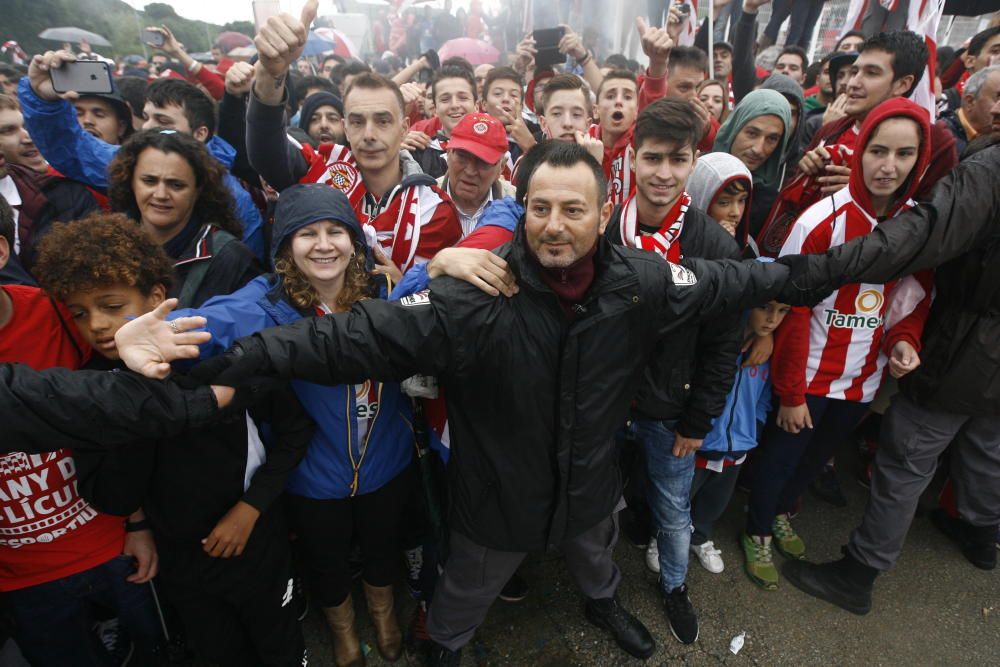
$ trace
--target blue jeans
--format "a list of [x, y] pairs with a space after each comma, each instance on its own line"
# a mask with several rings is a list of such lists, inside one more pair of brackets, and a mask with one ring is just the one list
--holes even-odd
[[673, 456], [676, 421], [664, 421], [635, 419], [633, 424], [637, 438], [641, 442], [646, 458], [648, 474], [648, 502], [654, 518], [660, 565], [660, 583], [663, 590], [668, 593], [683, 584], [687, 574], [692, 525], [690, 510], [690, 495], [695, 466], [694, 454], [681, 458]]
[[93, 619], [90, 606], [97, 604], [116, 612], [122, 627], [141, 650], [147, 653], [153, 650], [161, 635], [149, 584], [132, 584], [125, 580], [135, 570], [132, 557], [123, 555], [82, 572], [49, 582], [5, 593], [5, 604], [14, 616], [15, 628], [13, 635], [26, 659], [35, 667], [100, 666], [111, 664], [111, 658], [97, 640], [92, 629]]

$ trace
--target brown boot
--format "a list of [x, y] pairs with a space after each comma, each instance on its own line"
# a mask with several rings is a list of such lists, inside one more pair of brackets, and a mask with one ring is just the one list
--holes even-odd
[[376, 631], [376, 641], [379, 652], [383, 658], [391, 662], [398, 660], [402, 650], [402, 634], [396, 618], [392, 586], [375, 587], [365, 583], [364, 587], [368, 605], [370, 618]]
[[333, 637], [334, 649], [334, 655], [337, 667], [363, 667], [365, 663], [355, 629], [355, 615], [351, 595], [340, 605], [335, 607], [328, 607], [323, 610]]

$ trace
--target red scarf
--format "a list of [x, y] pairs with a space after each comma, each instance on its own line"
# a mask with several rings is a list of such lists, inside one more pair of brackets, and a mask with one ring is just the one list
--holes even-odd
[[685, 215], [691, 203], [691, 197], [683, 191], [663, 220], [658, 231], [650, 235], [644, 235], [640, 233], [637, 211], [637, 203], [634, 195], [628, 198], [621, 211], [619, 226], [620, 237], [624, 246], [654, 252], [672, 263], [678, 263], [682, 258], [679, 240], [683, 227]]
[[403, 187], [398, 184], [374, 210], [368, 210], [365, 204], [368, 191], [350, 149], [344, 146], [333, 144], [323, 144], [316, 150], [307, 144], [302, 146], [302, 154], [310, 166], [300, 183], [325, 183], [344, 192], [361, 222], [374, 228], [381, 247], [404, 273], [414, 265], [422, 227], [433, 216], [434, 210], [443, 199], [440, 192], [433, 187], [420, 185]]
[[[635, 176], [632, 166], [634, 124], [622, 136], [614, 146], [604, 146], [603, 170], [608, 183], [608, 200], [614, 205], [620, 204], [633, 194], [635, 185]], [[592, 137], [601, 139], [601, 130], [599, 124], [592, 124], [587, 132]]]

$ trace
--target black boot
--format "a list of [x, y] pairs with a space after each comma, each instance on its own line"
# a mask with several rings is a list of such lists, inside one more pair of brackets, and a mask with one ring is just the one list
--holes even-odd
[[944, 509], [938, 508], [931, 512], [932, 523], [942, 532], [957, 543], [960, 547], [964, 556], [976, 567], [985, 570], [992, 570], [996, 568], [997, 562], [997, 551], [996, 546], [997, 526], [981, 527], [976, 527], [961, 519], [952, 517]]
[[610, 632], [620, 648], [632, 656], [642, 659], [648, 659], [655, 651], [655, 643], [649, 632], [643, 624], [622, 607], [617, 597], [600, 599], [588, 599], [585, 606], [585, 617], [593, 624]]
[[461, 649], [453, 651], [432, 641], [431, 640], [428, 654], [430, 667], [459, 667], [461, 660]]
[[845, 556], [840, 560], [822, 564], [817, 564], [806, 561], [787, 561], [782, 569], [783, 576], [796, 587], [813, 596], [829, 602], [857, 615], [867, 614], [871, 610], [873, 583], [879, 571], [860, 562], [845, 550]]

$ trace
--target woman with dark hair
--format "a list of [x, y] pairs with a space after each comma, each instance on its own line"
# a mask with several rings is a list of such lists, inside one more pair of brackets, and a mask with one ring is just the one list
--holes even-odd
[[262, 272], [252, 252], [239, 240], [242, 236], [240, 225], [233, 213], [232, 198], [224, 180], [225, 170], [208, 152], [203, 144], [191, 137], [172, 130], [152, 129], [138, 132], [123, 144], [109, 167], [109, 198], [112, 208], [130, 216], [160, 245], [174, 262], [175, 283], [168, 296], [179, 298], [182, 307], [198, 306], [213, 296], [234, 292]]
[[[333, 633], [335, 662], [339, 667], [364, 664], [354, 624], [354, 607], [351, 597], [352, 575], [348, 560], [352, 544], [359, 544], [363, 560], [362, 575], [369, 613], [376, 632], [378, 650], [386, 660], [395, 661], [401, 654], [401, 633], [394, 610], [393, 582], [398, 576], [401, 523], [414, 480], [409, 473], [414, 450], [410, 403], [398, 384], [359, 379], [356, 385], [323, 386], [296, 380], [291, 387], [317, 426], [302, 463], [289, 476], [284, 493], [292, 531], [296, 534], [307, 581]], [[172, 318], [193, 313], [205, 317], [212, 340], [201, 347], [202, 357], [220, 355], [238, 338], [278, 325], [350, 309], [357, 301], [378, 296], [380, 286], [391, 287], [373, 274], [373, 248], [344, 193], [322, 184], [298, 184], [283, 190], [275, 211], [272, 254], [275, 273], [257, 278], [233, 294], [213, 298], [196, 310], [173, 314]]]

